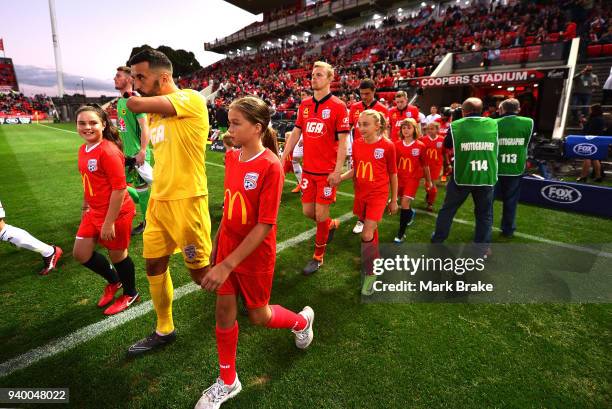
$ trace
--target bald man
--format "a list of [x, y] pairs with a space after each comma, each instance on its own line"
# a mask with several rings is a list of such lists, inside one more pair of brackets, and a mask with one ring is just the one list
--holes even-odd
[[438, 214], [435, 230], [431, 239], [432, 243], [442, 243], [449, 235], [454, 216], [470, 194], [473, 198], [475, 218], [475, 224], [474, 243], [483, 244], [483, 249], [488, 250], [488, 244], [491, 240], [493, 219], [493, 209], [492, 209], [494, 186], [497, 181], [498, 153], [498, 125], [494, 119], [482, 117], [483, 104], [479, 98], [467, 98], [462, 105], [462, 112], [463, 118], [452, 122], [445, 140], [445, 147], [454, 151], [454, 162], [452, 166], [453, 171], [448, 183], [443, 206]]

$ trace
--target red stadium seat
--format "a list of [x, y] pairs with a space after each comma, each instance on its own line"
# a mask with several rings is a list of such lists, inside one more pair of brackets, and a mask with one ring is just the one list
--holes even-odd
[[610, 44], [606, 44], [602, 46], [602, 55], [605, 56], [612, 56], [612, 43]]
[[598, 44], [599, 45], [589, 45], [587, 48], [587, 54], [589, 58], [593, 58], [600, 57], [602, 53], [603, 46]]

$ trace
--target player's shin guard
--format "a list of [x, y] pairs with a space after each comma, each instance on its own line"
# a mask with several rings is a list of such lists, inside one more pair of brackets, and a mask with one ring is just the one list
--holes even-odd
[[44, 243], [34, 237], [26, 231], [20, 228], [7, 224], [6, 223], [0, 234], [0, 238], [2, 241], [6, 241], [18, 247], [39, 253], [44, 257], [48, 257], [52, 255], [54, 251], [52, 246]]
[[300, 331], [304, 329], [308, 323], [306, 319], [301, 315], [286, 309], [279, 305], [269, 305], [271, 313], [271, 318], [265, 326], [269, 328], [281, 328], [290, 329], [296, 331]]
[[217, 325], [215, 331], [216, 335], [220, 372], [220, 377], [223, 381], [225, 385], [232, 385], [236, 377], [236, 369], [235, 365], [236, 361], [236, 354], [239, 329], [237, 320], [231, 328], [221, 328]]
[[109, 261], [103, 255], [99, 253], [94, 251], [91, 257], [87, 262], [83, 263], [83, 267], [84, 266], [103, 277], [106, 281], [110, 284], [118, 283], [120, 280], [117, 274], [113, 269]]
[[322, 222], [317, 222], [316, 232], [315, 239], [315, 250], [313, 258], [319, 261], [322, 261], [325, 254], [327, 240], [329, 233], [330, 224], [332, 220], [329, 218]]
[[135, 283], [135, 267], [133, 262], [129, 255], [125, 259], [117, 263], [114, 263], [115, 270], [116, 270], [122, 283], [123, 293], [132, 297], [137, 294]]
[[165, 335], [171, 333], [174, 329], [172, 314], [173, 286], [171, 277], [167, 269], [163, 274], [154, 276], [147, 276], [149, 283], [151, 296], [157, 316], [157, 322], [156, 331], [161, 335]]

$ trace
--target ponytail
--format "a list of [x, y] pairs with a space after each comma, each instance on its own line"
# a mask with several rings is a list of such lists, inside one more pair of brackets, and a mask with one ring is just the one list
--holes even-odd
[[99, 105], [95, 104], [81, 106], [77, 111], [76, 114], [77, 119], [80, 113], [88, 111], [93, 112], [97, 115], [101, 122], [105, 125], [102, 133], [103, 139], [108, 140], [113, 143], [118, 147], [121, 152], [123, 152], [123, 144], [118, 131], [116, 127], [112, 123], [106, 111], [102, 109]]
[[268, 126], [264, 131], [262, 135], [262, 142], [263, 146], [267, 148], [273, 152], [278, 157], [278, 148], [277, 131], [270, 126]]
[[380, 128], [380, 133], [383, 137], [388, 138], [387, 132], [387, 128], [388, 126], [387, 121], [384, 115], [381, 113], [377, 111], [379, 120]]
[[233, 101], [230, 105], [229, 110], [235, 109], [241, 112], [247, 120], [253, 124], [260, 124], [262, 128], [261, 141], [264, 147], [271, 150], [278, 157], [278, 150], [277, 131], [271, 127], [271, 117], [272, 113], [270, 107], [260, 98], [253, 96], [246, 96]]

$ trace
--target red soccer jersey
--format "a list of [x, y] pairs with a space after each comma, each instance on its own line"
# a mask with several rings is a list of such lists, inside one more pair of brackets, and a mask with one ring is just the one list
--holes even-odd
[[428, 135], [420, 139], [426, 147], [426, 151], [427, 163], [430, 167], [439, 167], [443, 166], [443, 153], [444, 149], [443, 145], [444, 141], [444, 137], [438, 135], [435, 139], [431, 139]]
[[427, 165], [426, 156], [426, 146], [419, 140], [413, 141], [409, 144], [407, 144], [402, 140], [398, 140], [395, 144], [397, 160], [398, 179], [401, 180], [412, 178], [421, 179], [424, 175], [423, 166]]
[[330, 93], [318, 102], [312, 97], [306, 98], [300, 105], [295, 126], [301, 129], [303, 137], [303, 170], [308, 173], [315, 174], [327, 174], [332, 173], [336, 165], [338, 146], [337, 134], [349, 132], [350, 128], [345, 104], [341, 100]]
[[386, 107], [381, 103], [375, 99], [369, 106], [365, 106], [363, 101], [358, 102], [351, 105], [349, 115], [349, 121], [350, 125], [353, 129], [353, 140], [360, 139], [361, 135], [357, 126], [359, 117], [362, 112], [368, 109], [372, 109], [376, 111], [381, 112], [387, 119], [388, 115], [388, 111]]
[[246, 162], [239, 161], [241, 150], [230, 151], [226, 154], [224, 192], [224, 210], [219, 238], [216, 262], [222, 261], [235, 249], [254, 227], [258, 223], [272, 224], [272, 228], [262, 243], [234, 269], [235, 272], [252, 274], [273, 273], [275, 264], [276, 246], [276, 224], [284, 180], [280, 161], [274, 153], [267, 149], [260, 154]]
[[388, 195], [390, 174], [397, 174], [395, 146], [389, 139], [382, 137], [377, 142], [369, 144], [363, 138], [357, 139], [353, 142], [352, 154], [354, 167], [354, 176], [355, 194], [356, 198], [362, 199], [371, 195]]
[[396, 107], [391, 108], [389, 111], [389, 120], [391, 129], [390, 136], [393, 143], [399, 140], [400, 124], [403, 119], [408, 118], [413, 118], [417, 123], [420, 123], [419, 112], [417, 107], [408, 104], [404, 110], [400, 110]]
[[447, 134], [450, 127], [450, 121], [444, 121], [442, 118], [438, 118], [434, 120], [440, 124], [438, 134], [444, 138]]
[[[84, 201], [88, 204], [91, 217], [97, 220], [103, 220], [106, 216], [112, 191], [127, 188], [125, 172], [125, 159], [123, 154], [116, 145], [108, 140], [104, 139], [100, 143], [87, 150], [86, 144], [79, 148], [78, 162], [79, 172], [81, 173], [84, 190]], [[134, 204], [126, 191], [119, 215], [135, 211]]]

